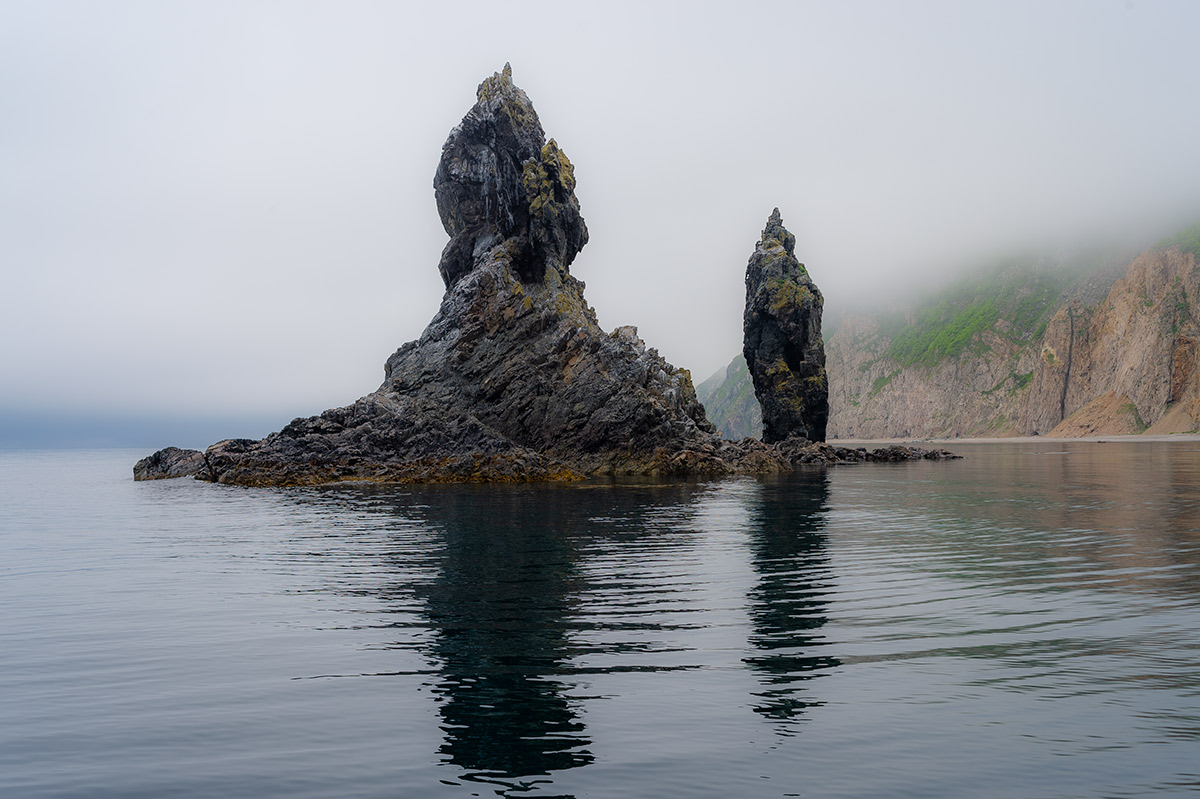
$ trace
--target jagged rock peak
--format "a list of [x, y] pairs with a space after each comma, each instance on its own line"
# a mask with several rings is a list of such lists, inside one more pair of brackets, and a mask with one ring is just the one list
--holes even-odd
[[576, 254], [586, 244], [588, 236], [575, 194], [574, 166], [552, 138], [548, 143], [529, 96], [512, 82], [511, 67], [506, 63], [504, 70], [484, 80], [477, 89], [477, 102], [448, 136], [434, 179], [435, 198], [442, 223], [451, 239], [442, 253], [439, 270], [448, 289], [482, 262], [503, 255], [523, 281], [540, 282], [550, 267], [565, 275]]
[[781, 442], [790, 437], [801, 437], [810, 441], [825, 441], [828, 416], [828, 387], [821, 327], [823, 298], [804, 267], [794, 256], [795, 237], [783, 225], [778, 208], [772, 212], [747, 266], [746, 277], [747, 300], [744, 315], [744, 355], [763, 413], [763, 440], [767, 443]]
[[[784, 227], [779, 209], [775, 207], [772, 212], [763, 231], [761, 241], [762, 246], [769, 247], [771, 242], [776, 242], [783, 247], [787, 254], [794, 257], [795, 236]], [[803, 269], [802, 263], [799, 268]]]

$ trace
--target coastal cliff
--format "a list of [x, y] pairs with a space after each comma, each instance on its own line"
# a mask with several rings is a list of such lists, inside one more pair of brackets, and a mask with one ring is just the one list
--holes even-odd
[[746, 437], [761, 438], [762, 430], [762, 413], [743, 355], [739, 354], [729, 365], [711, 376], [696, 387], [698, 400], [705, 406], [707, 417], [724, 437], [734, 439]]
[[1176, 246], [1154, 249], [1137, 257], [1101, 303], [1090, 308], [1070, 303], [1059, 309], [1047, 325], [1019, 429], [1057, 436], [1152, 432], [1157, 433], [1191, 432], [1200, 427], [1200, 318], [1200, 274], [1195, 253]]
[[[1200, 380], [1196, 304], [1200, 283], [1196, 254], [1176, 244], [1142, 252], [1122, 269], [1068, 275], [1017, 270], [989, 288], [987, 299], [960, 303], [936, 324], [921, 328], [921, 318], [898, 332], [888, 330], [877, 320], [849, 316], [830, 343], [832, 432], [842, 438], [1047, 435], [1070, 436], [1189, 432], [1200, 426]], [[904, 347], [937, 329], [952, 345], [938, 352], [934, 335], [924, 349]]]

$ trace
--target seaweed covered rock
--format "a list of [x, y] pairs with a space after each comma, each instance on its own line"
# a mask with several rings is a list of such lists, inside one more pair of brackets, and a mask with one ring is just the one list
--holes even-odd
[[746, 269], [746, 303], [743, 320], [744, 336], [743, 354], [762, 410], [764, 443], [776, 443], [793, 436], [816, 442], [825, 441], [828, 416], [828, 388], [823, 341], [821, 335], [822, 295], [794, 254], [795, 238], [783, 225], [777, 207], [771, 215]]

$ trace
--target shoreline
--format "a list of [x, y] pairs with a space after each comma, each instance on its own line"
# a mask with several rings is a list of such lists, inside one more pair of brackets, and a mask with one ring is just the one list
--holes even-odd
[[1158, 443], [1181, 442], [1196, 443], [1200, 442], [1200, 433], [1188, 433], [1184, 434], [1125, 434], [1119, 435], [1075, 437], [1025, 436], [1011, 437], [949, 438], [895, 438], [863, 439], [832, 439], [828, 442], [836, 446], [853, 447], [880, 445], [906, 445], [910, 446], [933, 445], [990, 444], [1003, 444], [1007, 443], [1026, 444], [1043, 442], [1054, 443], [1118, 443], [1137, 442]]

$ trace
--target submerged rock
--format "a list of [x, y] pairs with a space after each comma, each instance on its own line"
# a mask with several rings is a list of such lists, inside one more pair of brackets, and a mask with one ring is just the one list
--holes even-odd
[[147, 457], [140, 460], [133, 467], [134, 479], [138, 481], [165, 479], [196, 475], [205, 470], [206, 466], [204, 453], [193, 449], [182, 449], [171, 446], [160, 450]]
[[745, 280], [747, 297], [743, 321], [744, 331], [743, 353], [762, 410], [764, 442], [772, 444], [796, 435], [811, 441], [825, 441], [828, 416], [828, 387], [821, 327], [823, 297], [794, 253], [795, 237], [784, 227], [777, 207], [771, 215], [747, 267]]

